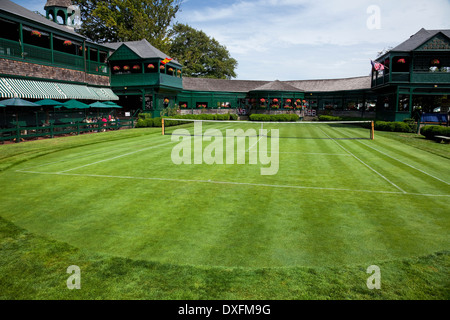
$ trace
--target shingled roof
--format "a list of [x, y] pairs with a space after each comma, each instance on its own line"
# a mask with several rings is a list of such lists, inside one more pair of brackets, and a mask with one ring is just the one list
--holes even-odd
[[365, 90], [371, 88], [371, 76], [358, 77], [339, 79], [313, 80], [281, 81], [234, 80], [213, 79], [205, 78], [195, 78], [183, 77], [183, 86], [184, 90], [195, 91], [220, 92], [234, 92], [269, 91], [302, 92], [302, 91], [311, 92], [353, 91], [354, 90]]
[[365, 90], [371, 88], [371, 76], [364, 76], [360, 77], [356, 77], [339, 79], [332, 79], [310, 80], [285, 81], [292, 86], [303, 90], [309, 92], [325, 92], [342, 91]]
[[391, 51], [402, 52], [407, 52], [412, 51], [416, 49], [424, 43], [440, 33], [444, 34], [448, 38], [450, 38], [450, 30], [426, 30], [423, 28], [408, 39], [391, 50]]
[[303, 92], [304, 90], [298, 88], [293, 86], [286, 82], [282, 82], [278, 80], [277, 80], [270, 82], [256, 88], [250, 91], [273, 91], [292, 92]]
[[184, 90], [196, 91], [217, 92], [248, 92], [256, 88], [270, 82], [268, 81], [246, 80], [228, 80], [222, 79], [200, 78], [183, 77], [183, 86]]
[[67, 8], [72, 5], [72, 4], [71, 0], [48, 0], [44, 7], [44, 9], [48, 7], [55, 6], [61, 7], [65, 7]]
[[26, 19], [39, 24], [59, 30], [77, 37], [86, 39], [85, 37], [77, 33], [71, 28], [56, 23], [46, 18], [23, 7], [11, 1], [7, 0], [0, 0], [0, 10], [19, 17], [19, 18]]
[[[127, 46], [131, 50], [135, 53], [142, 59], [160, 58], [161, 59], [170, 58], [170, 57], [152, 45], [145, 39], [138, 41], [119, 42], [113, 43], [108, 43], [102, 44], [114, 50], [116, 50], [123, 45]], [[170, 62], [177, 64], [181, 66], [182, 65], [175, 60], [173, 60]]]

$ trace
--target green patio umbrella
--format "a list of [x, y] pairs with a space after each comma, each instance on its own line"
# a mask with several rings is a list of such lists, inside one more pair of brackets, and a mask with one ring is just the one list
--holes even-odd
[[[63, 104], [62, 102], [59, 102], [55, 100], [49, 99], [45, 99], [37, 101], [35, 103], [41, 106], [49, 107], [53, 107], [57, 108]], [[48, 125], [50, 122], [50, 117], [49, 108], [45, 108], [45, 112], [46, 116], [45, 123], [46, 124]]]
[[122, 107], [111, 101], [108, 101], [104, 102], [101, 103], [108, 105], [113, 108], [122, 108]]
[[[41, 106], [32, 102], [18, 98], [10, 98], [12, 99], [1, 100], [0, 103], [1, 104], [6, 106], [9, 107], [15, 106], [16, 107], [39, 107]], [[16, 112], [16, 122], [17, 128], [19, 125], [19, 112]]]
[[89, 105], [92, 108], [111, 108], [112, 106], [105, 104], [101, 102], [98, 101]]
[[59, 105], [60, 106], [55, 106], [55, 108], [66, 107], [64, 108], [71, 109], [88, 109], [90, 106], [79, 101], [75, 100], [70, 100], [66, 102]]
[[49, 99], [43, 99], [45, 100], [36, 101], [35, 103], [41, 106], [59, 106], [64, 104], [55, 100]]
[[39, 105], [35, 103], [25, 100], [18, 98], [12, 98], [10, 99], [2, 100], [1, 99], [0, 104], [7, 106], [29, 106], [38, 107]]
[[112, 102], [100, 102], [98, 101], [90, 105], [91, 107], [96, 108], [110, 108], [108, 109], [115, 108], [123, 108]]

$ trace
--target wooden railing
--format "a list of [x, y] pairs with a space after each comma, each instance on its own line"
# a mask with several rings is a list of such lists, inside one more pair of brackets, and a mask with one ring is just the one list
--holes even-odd
[[82, 133], [88, 133], [101, 132], [111, 130], [118, 130], [125, 127], [130, 128], [134, 128], [137, 121], [134, 118], [130, 119], [116, 121], [88, 123], [80, 122], [69, 124], [56, 125], [51, 123], [47, 126], [31, 127], [23, 127], [17, 126], [16, 128], [0, 129], [0, 140], [2, 144], [5, 141], [21, 142], [22, 141], [42, 137], [52, 138], [59, 136], [72, 134], [73, 135], [78, 135]]

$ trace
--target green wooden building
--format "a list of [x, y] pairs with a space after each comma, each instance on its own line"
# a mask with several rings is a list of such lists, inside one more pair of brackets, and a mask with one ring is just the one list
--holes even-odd
[[[41, 99], [54, 99], [62, 102], [72, 99], [80, 100], [86, 103], [97, 101], [115, 101], [123, 107], [122, 112], [135, 117], [140, 112], [150, 113], [155, 117], [168, 108], [176, 108], [181, 113], [254, 113], [311, 112], [311, 115], [324, 113], [339, 115], [399, 121], [413, 116], [416, 111], [447, 113], [450, 103], [450, 30], [421, 30], [399, 45], [375, 60], [384, 66], [384, 70], [372, 70], [370, 75], [350, 78], [334, 79], [278, 81], [232, 80], [183, 77], [183, 65], [150, 44], [147, 40], [101, 44], [93, 43], [73, 30], [74, 9], [70, 0], [48, 0], [45, 6], [46, 16], [39, 15], [8, 0], [1, 0], [0, 5], [0, 99], [17, 97], [35, 101]], [[0, 125], [6, 125], [11, 122], [8, 117], [8, 109], [4, 109]], [[43, 122], [33, 112], [32, 116], [37, 124]], [[66, 119], [71, 122], [76, 116]]]
[[448, 96], [450, 92], [450, 30], [428, 30], [422, 29], [407, 40], [376, 59], [380, 63], [384, 66], [384, 70], [372, 70], [371, 90], [377, 95], [377, 114], [379, 118], [392, 121], [399, 121], [413, 116], [415, 112], [439, 112], [446, 113], [450, 105], [450, 100]]
[[[118, 96], [111, 90], [109, 65], [107, 60], [110, 54], [110, 48], [93, 42], [75, 32], [68, 19], [73, 13], [70, 0], [49, 0], [45, 7], [48, 19], [8, 0], [1, 0], [0, 5], [0, 99], [20, 98], [32, 101], [51, 99], [62, 103], [72, 99], [81, 100], [87, 103], [98, 101], [119, 101]], [[4, 127], [17, 126], [39, 126], [54, 121], [71, 122], [80, 120], [88, 114], [77, 110], [55, 110], [52, 105], [33, 109], [16, 109], [11, 107], [3, 108], [0, 118], [0, 126]], [[20, 117], [15, 116], [20, 112]], [[19, 118], [21, 123], [16, 123]]]
[[183, 90], [182, 73], [182, 66], [177, 62], [153, 46], [146, 40], [129, 42], [111, 43], [106, 45], [113, 51], [109, 58], [109, 62], [111, 69], [111, 88], [117, 95], [121, 97], [121, 102], [125, 107], [135, 109], [140, 109], [147, 112], [152, 112], [153, 116], [159, 116], [161, 111], [165, 108], [169, 107], [173, 107], [178, 103], [177, 96]]

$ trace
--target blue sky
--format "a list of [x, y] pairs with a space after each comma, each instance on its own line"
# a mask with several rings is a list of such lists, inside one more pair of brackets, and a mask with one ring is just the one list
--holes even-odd
[[[371, 69], [370, 60], [376, 58], [377, 52], [399, 44], [421, 29], [450, 29], [450, 0], [268, 0], [184, 0], [176, 20], [203, 31], [226, 47], [238, 62], [237, 79], [248, 80], [295, 80], [351, 77], [368, 75]], [[43, 11], [46, 0], [12, 0], [31, 10]]]

